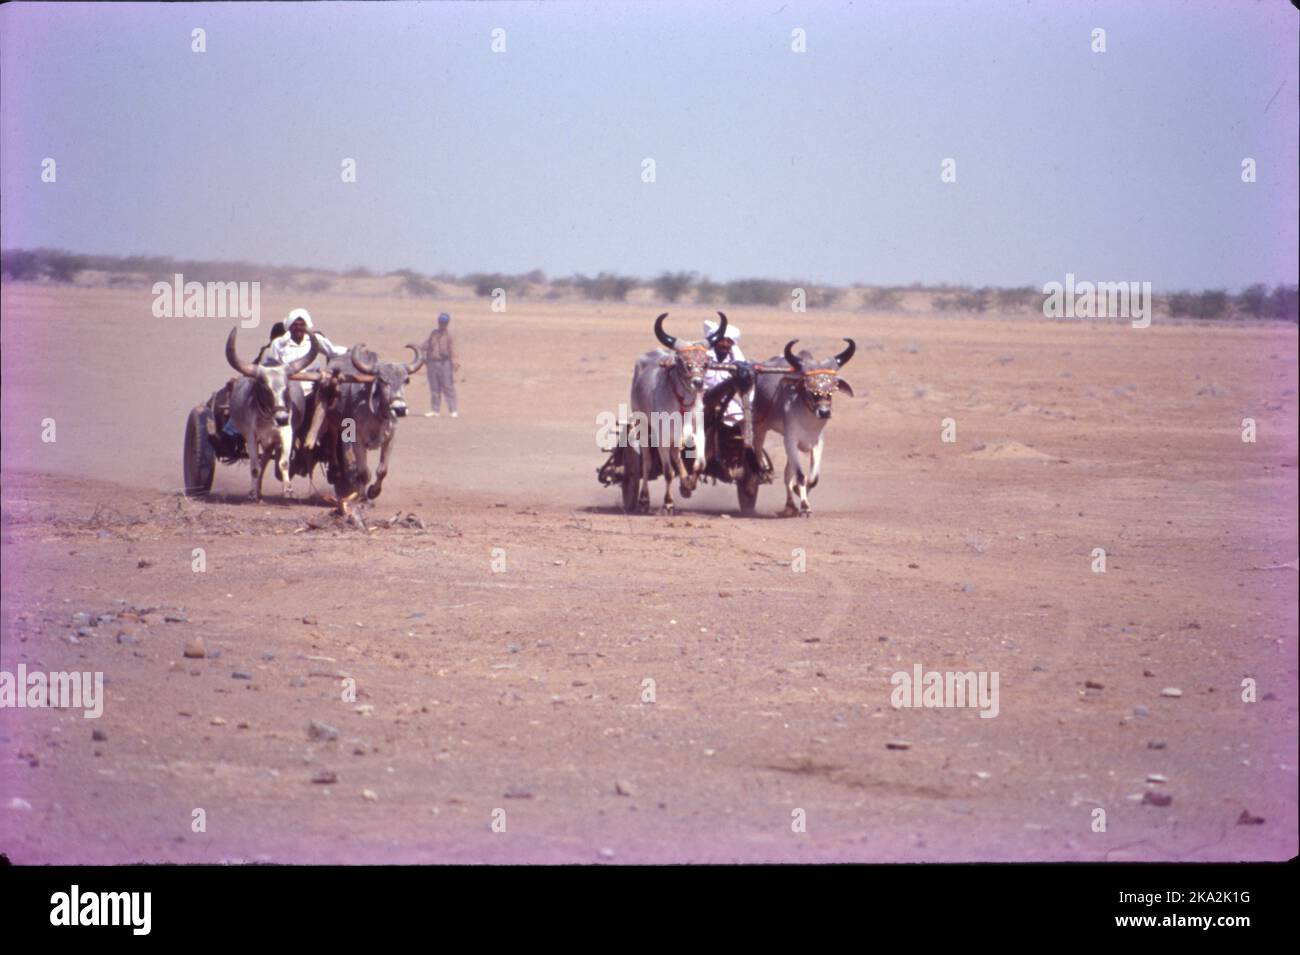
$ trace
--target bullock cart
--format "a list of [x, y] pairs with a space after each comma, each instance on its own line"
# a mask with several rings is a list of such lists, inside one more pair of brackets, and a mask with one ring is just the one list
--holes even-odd
[[[753, 420], [748, 384], [754, 374], [789, 374], [793, 369], [765, 367], [751, 364], [710, 362], [709, 369], [732, 371], [734, 387], [721, 386], [707, 396], [704, 415], [706, 460], [703, 476], [715, 483], [736, 484], [740, 513], [750, 515], [755, 509], [759, 486], [772, 482], [774, 474], [772, 463], [766, 452], [753, 446]], [[663, 477], [660, 455], [644, 447], [639, 455], [629, 439], [629, 422], [619, 422], [613, 445], [606, 449], [607, 459], [597, 470], [598, 481], [605, 486], [617, 486], [621, 488], [623, 509], [627, 514], [636, 512], [642, 472], [642, 457], [648, 459], [650, 481]], [[741, 422], [734, 424], [726, 421], [725, 410], [733, 396], [744, 410]], [[681, 487], [683, 494], [689, 496], [689, 488]]]

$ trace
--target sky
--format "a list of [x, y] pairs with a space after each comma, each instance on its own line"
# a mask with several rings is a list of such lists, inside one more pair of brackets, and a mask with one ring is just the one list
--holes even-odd
[[[721, 281], [752, 276], [828, 283], [1034, 285], [1065, 279], [1151, 281], [1157, 290], [1297, 282], [1298, 171], [1297, 11], [1283, 0], [1219, 2], [786, 2], [668, 2], [447, 3], [11, 4], [0, 7], [0, 240], [5, 248], [55, 247], [90, 253], [436, 272], [654, 273], [688, 269]], [[1256, 182], [1241, 181], [1244, 158], [1255, 159]], [[956, 182], [942, 182], [943, 160], [955, 160]], [[55, 159], [55, 182], [41, 181], [44, 159]], [[1093, 29], [1105, 29], [1105, 52], [1094, 52]], [[355, 160], [355, 182], [344, 182], [343, 160]], [[204, 30], [205, 52], [193, 51], [193, 29]], [[804, 30], [806, 51], [794, 52], [793, 30]], [[504, 30], [504, 52], [493, 51], [493, 30]], [[644, 159], [654, 160], [654, 182], [644, 182]]]

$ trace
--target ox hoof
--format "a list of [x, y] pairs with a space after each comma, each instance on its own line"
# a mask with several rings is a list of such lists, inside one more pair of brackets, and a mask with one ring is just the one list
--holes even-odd
[[787, 504], [786, 507], [776, 513], [776, 516], [782, 518], [788, 518], [796, 516], [800, 512], [791, 504]]
[[805, 506], [802, 508], [800, 513], [802, 517], [807, 518], [811, 518], [812, 514], [811, 508]]
[[672, 505], [663, 505], [658, 512], [660, 516], [674, 516], [675, 511]]

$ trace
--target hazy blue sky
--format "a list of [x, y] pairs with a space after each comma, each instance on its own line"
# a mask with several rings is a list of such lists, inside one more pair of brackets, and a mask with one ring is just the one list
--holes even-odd
[[[10, 4], [0, 9], [2, 243], [114, 254], [141, 253], [379, 269], [650, 273], [687, 268], [724, 280], [749, 275], [831, 282], [1041, 284], [1073, 272], [1081, 278], [1151, 280], [1158, 289], [1297, 281], [1297, 12], [1283, 0], [1229, 2], [763, 3], [332, 4], [72, 5]], [[1258, 182], [1241, 182], [1242, 157], [1258, 160]], [[944, 157], [957, 159], [957, 183], [939, 181]], [[40, 182], [43, 158], [57, 160], [57, 183]], [[1107, 53], [1090, 51], [1092, 28], [1106, 29]], [[192, 28], [205, 28], [207, 53], [191, 53]], [[343, 158], [357, 159], [357, 183], [341, 182]], [[807, 53], [791, 52], [792, 29], [807, 30]], [[641, 182], [642, 158], [656, 160], [657, 182]], [[492, 53], [490, 32], [505, 29], [507, 52]]]

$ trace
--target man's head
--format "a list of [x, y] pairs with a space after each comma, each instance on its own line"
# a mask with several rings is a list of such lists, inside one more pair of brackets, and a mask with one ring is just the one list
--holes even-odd
[[438, 319], [438, 328], [441, 330], [445, 330], [448, 326], [451, 320], [449, 313], [444, 312], [439, 314]]
[[707, 340], [714, 342], [714, 351], [719, 361], [727, 361], [730, 357], [733, 348], [741, 336], [741, 330], [735, 324], [726, 324], [723, 336], [715, 338], [719, 329], [719, 323], [707, 319], [704, 323], [704, 333]]
[[289, 332], [295, 343], [301, 343], [307, 332], [311, 331], [313, 327], [310, 313], [304, 308], [295, 308], [289, 314], [287, 319]]

